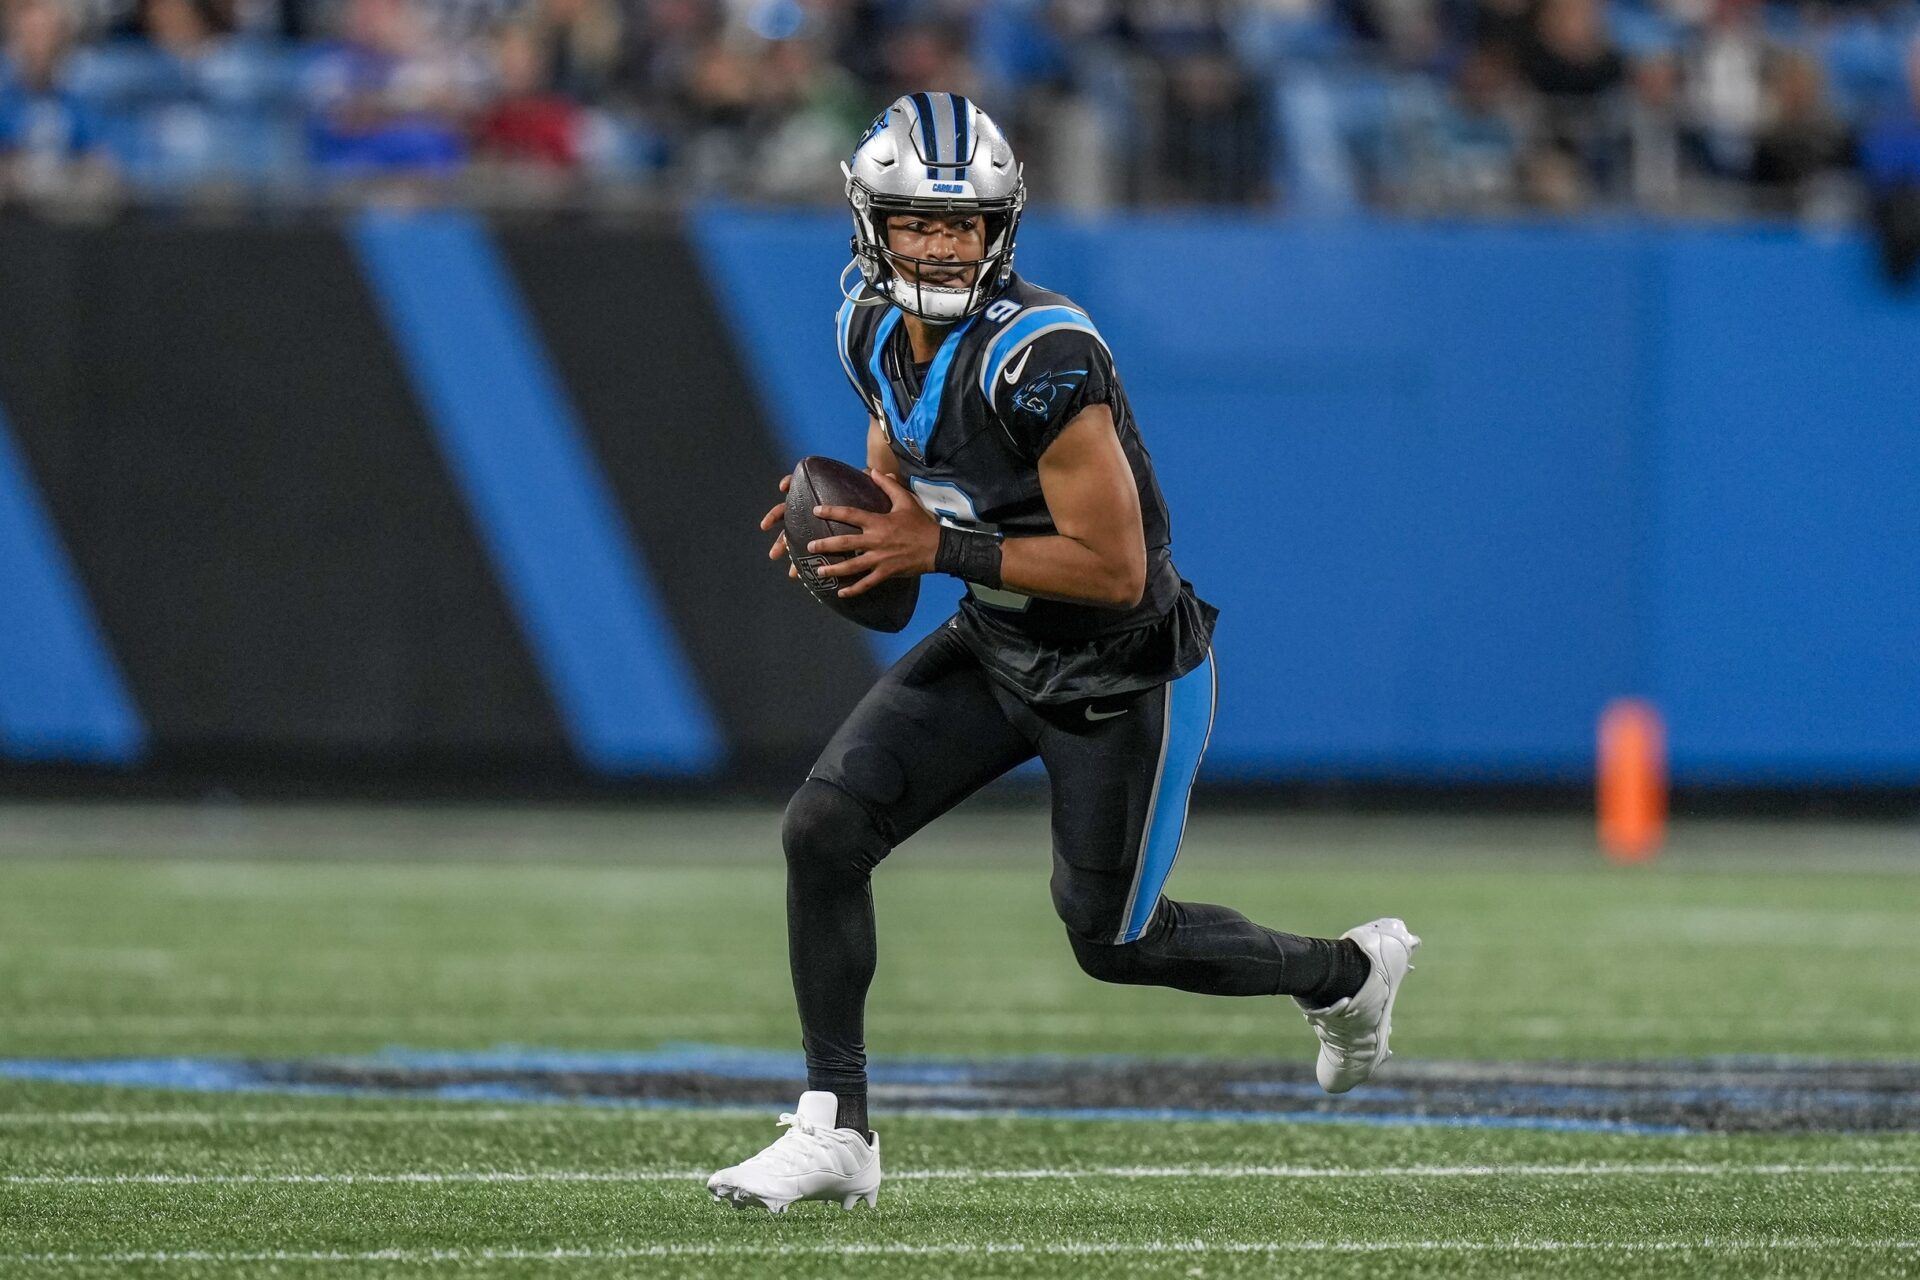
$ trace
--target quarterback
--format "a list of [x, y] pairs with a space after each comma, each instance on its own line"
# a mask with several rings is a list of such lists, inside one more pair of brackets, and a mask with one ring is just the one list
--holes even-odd
[[[717, 1200], [778, 1211], [801, 1199], [875, 1203], [882, 1176], [879, 1143], [868, 1116], [863, 1008], [877, 960], [870, 874], [895, 846], [995, 778], [1037, 755], [1050, 778], [1053, 898], [1075, 961], [1092, 978], [1221, 996], [1292, 996], [1319, 1038], [1317, 1081], [1334, 1094], [1364, 1082], [1387, 1056], [1393, 1004], [1419, 942], [1397, 918], [1376, 919], [1332, 940], [1298, 936], [1261, 926], [1231, 908], [1164, 897], [1215, 709], [1214, 611], [1175, 570], [1168, 510], [1107, 343], [1082, 307], [1014, 273], [1012, 260], [1026, 194], [1020, 168], [1000, 128], [966, 97], [925, 91], [901, 97], [875, 120], [844, 166], [857, 273], [836, 321], [839, 360], [867, 415], [866, 463], [892, 510], [819, 507], [815, 514], [859, 529], [813, 542], [804, 552], [847, 556], [823, 569], [849, 597], [899, 575], [951, 574], [967, 586], [957, 612], [888, 671], [832, 737], [784, 814], [790, 964], [803, 1035], [808, 1087], [771, 1146], [708, 1180]], [[760, 527], [780, 526], [785, 506], [775, 505]], [[783, 533], [769, 555], [787, 556]]]

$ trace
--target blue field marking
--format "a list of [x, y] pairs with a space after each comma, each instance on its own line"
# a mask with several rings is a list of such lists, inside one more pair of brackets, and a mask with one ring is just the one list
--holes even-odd
[[[805, 1074], [797, 1057], [782, 1055], [784, 1068], [764, 1099], [725, 1102], [600, 1096], [541, 1089], [534, 1084], [494, 1081], [432, 1085], [418, 1088], [314, 1083], [276, 1078], [261, 1071], [263, 1064], [236, 1059], [0, 1060], [0, 1078], [171, 1091], [324, 1097], [395, 1098], [594, 1107], [658, 1111], [729, 1111], [790, 1106], [792, 1085]], [[903, 1104], [890, 1108], [895, 1113], [934, 1118], [974, 1119], [985, 1117], [1102, 1121], [1170, 1121], [1281, 1124], [1328, 1124], [1391, 1127], [1517, 1129], [1678, 1136], [1698, 1131], [1683, 1126], [1573, 1117], [1307, 1111], [1282, 1112], [1257, 1110], [993, 1105], [985, 1091], [968, 1090], [983, 1097], [979, 1107]], [[871, 1072], [875, 1095], [884, 1102], [888, 1086], [919, 1072], [909, 1069]], [[426, 1057], [445, 1063], [467, 1055], [439, 1054]], [[395, 1058], [382, 1054], [367, 1065], [391, 1065]], [[485, 1052], [474, 1056], [495, 1063], [503, 1059]], [[624, 1058], [638, 1062], [647, 1054]]]
[[[534, 1073], [631, 1075], [693, 1073], [714, 1078], [789, 1082], [805, 1070], [800, 1058], [788, 1051], [670, 1042], [652, 1050], [628, 1052], [581, 1052], [502, 1046], [489, 1050], [456, 1052], [389, 1050], [377, 1056], [381, 1065], [400, 1065], [425, 1070], [491, 1070]], [[962, 1085], [980, 1078], [984, 1065], [1005, 1066], [965, 1060], [917, 1059], [887, 1059], [870, 1064], [869, 1078], [876, 1085]], [[1041, 1064], [1058, 1065], [1056, 1059], [1033, 1059]]]
[[1017, 1108], [1011, 1109], [919, 1111], [915, 1114], [942, 1114], [972, 1118], [984, 1115], [1006, 1115], [1035, 1118], [1083, 1120], [1214, 1122], [1273, 1124], [1325, 1124], [1382, 1127], [1518, 1129], [1656, 1136], [1681, 1136], [1700, 1132], [1688, 1127], [1572, 1117], [1309, 1111], [1287, 1112], [1256, 1111], [1101, 1108]]
[[599, 466], [506, 267], [482, 224], [467, 213], [391, 214], [375, 212], [354, 220], [351, 240], [423, 407], [555, 699], [575, 749], [589, 766], [606, 774], [699, 774], [721, 763], [722, 739]]
[[33, 486], [25, 460], [14, 445], [8, 420], [0, 411], [0, 756], [23, 761], [124, 765], [137, 762], [146, 750], [146, 731], [52, 521]]
[[[1268, 1068], [1202, 1060], [1159, 1060], [1112, 1054], [1082, 1056], [1040, 1055], [1002, 1059], [888, 1058], [871, 1064], [874, 1099], [891, 1112], [933, 1117], [1360, 1125], [1669, 1135], [1768, 1127], [1740, 1119], [1813, 1109], [1824, 1113], [1804, 1130], [1910, 1132], [1920, 1128], [1920, 1090], [1907, 1088], [1914, 1064], [1722, 1059], [1637, 1066], [1646, 1081], [1641, 1087], [1535, 1083], [1520, 1077], [1528, 1063], [1485, 1063], [1485, 1076], [1473, 1075], [1474, 1064], [1439, 1064], [1424, 1076], [1416, 1069], [1349, 1097], [1329, 1098], [1304, 1079], [1233, 1079]], [[507, 1045], [470, 1053], [392, 1049], [370, 1056], [269, 1062], [226, 1058], [32, 1059], [0, 1061], [0, 1078], [201, 1092], [570, 1105], [648, 1110], [740, 1111], [787, 1107], [805, 1072], [797, 1052], [671, 1042], [643, 1052], [582, 1052]], [[1143, 1100], [1165, 1092], [1157, 1079], [1171, 1070], [1193, 1084], [1210, 1070], [1214, 1075], [1193, 1106], [1073, 1105], [1074, 1092], [1114, 1094], [1115, 1080], [1132, 1073], [1130, 1086]], [[1740, 1070], [1779, 1073], [1776, 1087], [1713, 1078]], [[648, 1078], [674, 1077], [687, 1093], [645, 1092]], [[1854, 1081], [1829, 1089], [1818, 1081], [1838, 1072]], [[1607, 1072], [1636, 1069], [1635, 1064], [1602, 1064]], [[1540, 1064], [1549, 1073], [1578, 1064]], [[1861, 1080], [1884, 1080], [1883, 1088], [1862, 1087]], [[687, 1086], [686, 1077], [704, 1078], [706, 1086]]]

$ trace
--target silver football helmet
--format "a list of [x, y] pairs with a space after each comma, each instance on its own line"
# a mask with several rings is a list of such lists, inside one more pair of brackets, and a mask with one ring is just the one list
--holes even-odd
[[[842, 167], [854, 223], [853, 260], [841, 277], [842, 293], [855, 301], [889, 302], [922, 319], [945, 325], [983, 310], [1011, 274], [1017, 228], [1026, 199], [1022, 171], [1003, 133], [987, 114], [961, 95], [921, 92], [901, 96], [877, 117]], [[907, 212], [976, 213], [985, 220], [986, 250], [966, 285], [923, 283], [922, 266], [944, 275], [955, 263], [900, 255], [888, 247], [886, 217]], [[848, 273], [856, 268], [870, 288], [863, 297], [848, 289]]]

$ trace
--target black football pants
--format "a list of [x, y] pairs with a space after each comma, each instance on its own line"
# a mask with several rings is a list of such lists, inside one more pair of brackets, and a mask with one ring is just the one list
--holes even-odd
[[921, 642], [874, 685], [833, 737], [786, 811], [782, 835], [787, 863], [790, 961], [802, 1027], [810, 1088], [849, 1093], [865, 1088], [864, 1006], [877, 955], [869, 875], [894, 846], [995, 778], [1038, 754], [1051, 780], [1052, 899], [1079, 965], [1097, 979], [1222, 995], [1296, 994], [1324, 1004], [1357, 990], [1367, 963], [1353, 945], [1274, 932], [1225, 907], [1172, 901], [1160, 893], [1179, 849], [1192, 782], [1212, 723], [1215, 690], [1212, 658], [1174, 682], [1110, 699], [1046, 706], [1027, 703], [987, 675], [951, 627], [941, 627]]

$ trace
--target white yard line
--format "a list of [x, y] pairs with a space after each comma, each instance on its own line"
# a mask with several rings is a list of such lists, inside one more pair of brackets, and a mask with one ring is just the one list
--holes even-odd
[[224, 1014], [149, 1014], [78, 1010], [40, 1010], [6, 1015], [9, 1028], [53, 1033], [107, 1029], [120, 1033], [157, 1035], [199, 1033], [211, 1030], [231, 1032], [340, 1031], [438, 1028], [460, 1030], [496, 1028], [503, 1025], [534, 1026], [547, 1030], [574, 1028], [591, 1031], [661, 1025], [673, 1029], [730, 1029], [766, 1020], [750, 1013], [651, 1014], [642, 1012], [571, 1013], [532, 1009], [507, 1014], [409, 1013], [405, 1011], [358, 1013], [291, 1013], [274, 1015]]
[[[1087, 1179], [1157, 1179], [1188, 1178], [1297, 1180], [1322, 1179], [1547, 1177], [1689, 1177], [1920, 1176], [1920, 1165], [1857, 1163], [1788, 1163], [1745, 1166], [1701, 1163], [1651, 1162], [1496, 1165], [1419, 1165], [1368, 1167], [1257, 1165], [1111, 1166], [1078, 1169], [931, 1169], [898, 1171], [885, 1176], [893, 1181], [1069, 1181]], [[615, 1171], [538, 1170], [534, 1171], [413, 1171], [353, 1173], [127, 1174], [20, 1174], [0, 1176], [0, 1184], [62, 1186], [162, 1185], [323, 1185], [625, 1183], [703, 1181], [709, 1171], [684, 1169]]]
[[[437, 1110], [284, 1110], [220, 1112], [183, 1110], [140, 1112], [89, 1111], [49, 1112], [0, 1112], [0, 1127], [104, 1126], [340, 1123], [455, 1123], [564, 1122], [579, 1118], [633, 1120], [636, 1108], [607, 1107], [549, 1108], [530, 1105], [501, 1109], [464, 1109], [456, 1105]], [[764, 1115], [765, 1107], [755, 1111]]]
[[1000, 1242], [916, 1244], [898, 1242], [798, 1244], [666, 1244], [634, 1247], [527, 1249], [221, 1252], [200, 1250], [105, 1253], [25, 1253], [0, 1255], [0, 1263], [18, 1265], [142, 1263], [474, 1263], [552, 1261], [625, 1261], [687, 1257], [897, 1256], [901, 1257], [1198, 1255], [1219, 1254], [1285, 1255], [1290, 1254], [1502, 1253], [1545, 1254], [1569, 1252], [1620, 1253], [1819, 1251], [1837, 1250], [1910, 1253], [1920, 1249], [1920, 1240], [1904, 1238], [1703, 1238], [1698, 1239], [1639, 1241], [1529, 1240], [1495, 1241], [1457, 1240], [1364, 1241], [1322, 1240], [1236, 1242], [1189, 1241], [1069, 1241], [1035, 1244]]

